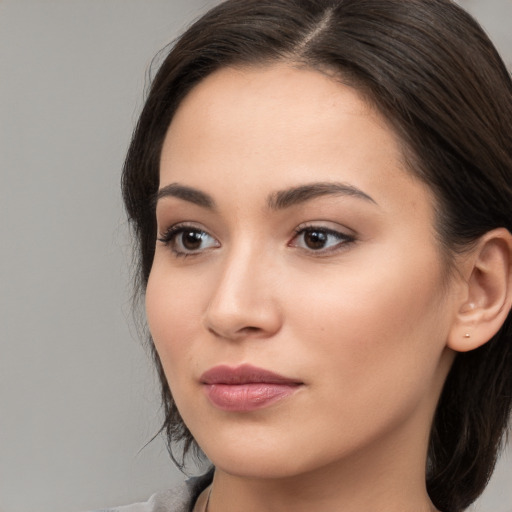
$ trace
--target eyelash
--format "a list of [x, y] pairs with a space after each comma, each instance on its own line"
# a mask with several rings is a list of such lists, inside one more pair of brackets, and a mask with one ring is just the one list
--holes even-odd
[[215, 239], [204, 230], [196, 226], [184, 224], [179, 224], [172, 226], [163, 234], [157, 239], [166, 246], [170, 248], [174, 255], [178, 257], [186, 257], [198, 255], [205, 251], [205, 249], [200, 249], [196, 251], [191, 250], [188, 252], [176, 248], [177, 240], [178, 236], [187, 233], [192, 233], [199, 234], [202, 240], [206, 235], [214, 240]]
[[348, 245], [354, 243], [357, 237], [335, 230], [321, 226], [309, 225], [307, 226], [299, 226], [295, 231], [295, 235], [289, 245], [296, 246], [294, 242], [296, 240], [302, 235], [317, 233], [327, 237], [331, 236], [339, 241], [331, 247], [316, 250], [309, 248], [302, 248], [302, 249], [311, 253], [316, 256], [323, 256], [344, 249]]
[[[355, 236], [346, 234], [326, 227], [311, 225], [306, 226], [302, 225], [295, 229], [293, 238], [287, 245], [291, 247], [296, 247], [320, 257], [341, 250], [350, 244], [356, 241]], [[201, 237], [196, 240], [201, 241], [206, 237], [210, 237], [212, 240], [216, 240], [211, 235], [204, 230], [194, 225], [180, 224], [169, 227], [165, 233], [158, 237], [158, 241], [170, 248], [175, 256], [182, 257], [196, 256], [211, 248], [221, 247], [219, 243], [207, 248], [194, 250], [190, 249], [183, 250], [176, 247], [178, 236], [187, 233], [193, 233]], [[315, 233], [326, 238], [333, 237], [338, 240], [333, 246], [326, 249], [322, 247], [317, 250], [306, 247], [300, 247], [296, 241], [301, 236]], [[184, 244], [182, 239], [181, 244]]]

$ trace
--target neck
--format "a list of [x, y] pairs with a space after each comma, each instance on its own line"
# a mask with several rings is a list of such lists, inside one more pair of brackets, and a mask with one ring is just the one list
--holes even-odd
[[307, 481], [302, 486], [298, 484], [298, 478], [295, 482], [235, 479], [218, 472], [214, 481], [208, 512], [238, 512], [242, 510], [249, 512], [308, 512], [312, 510], [324, 512], [365, 512], [369, 510], [381, 512], [411, 511], [418, 512], [432, 512], [436, 511], [425, 490], [411, 488], [406, 480], [402, 482], [403, 488], [382, 486], [383, 478], [373, 481], [373, 485], [366, 487], [359, 485], [353, 485], [354, 479], [349, 477], [344, 481], [339, 480], [334, 483], [320, 485]]
[[324, 512], [365, 512], [369, 510], [381, 512], [411, 511], [418, 512], [432, 512], [436, 510], [430, 500], [426, 491], [425, 478], [426, 449], [428, 437], [426, 433], [420, 450], [417, 443], [405, 443], [403, 438], [385, 443], [382, 438], [375, 442], [376, 446], [369, 446], [364, 450], [316, 470], [283, 477], [269, 478], [264, 475], [231, 474], [218, 467], [215, 472], [208, 512], [262, 512], [308, 512], [312, 510]]

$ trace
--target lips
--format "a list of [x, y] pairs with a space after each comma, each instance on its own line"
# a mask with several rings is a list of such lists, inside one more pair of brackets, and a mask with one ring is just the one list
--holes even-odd
[[300, 381], [288, 378], [270, 371], [248, 365], [244, 365], [234, 368], [223, 365], [214, 367], [203, 374], [200, 379], [207, 397], [214, 406], [223, 410], [230, 411], [246, 412], [267, 407], [293, 394], [304, 384]]

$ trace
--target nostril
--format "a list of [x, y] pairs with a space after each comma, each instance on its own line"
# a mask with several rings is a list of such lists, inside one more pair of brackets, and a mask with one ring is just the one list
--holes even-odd
[[262, 328], [251, 326], [247, 326], [230, 333], [224, 332], [223, 333], [221, 329], [217, 329], [213, 327], [208, 327], [208, 331], [215, 336], [219, 336], [223, 338], [235, 339], [239, 339], [240, 337], [249, 336], [262, 332]]
[[272, 301], [257, 297], [253, 298], [258, 294], [253, 290], [249, 301], [244, 295], [239, 301], [237, 297], [221, 297], [222, 293], [218, 293], [207, 307], [202, 318], [202, 325], [209, 333], [217, 338], [229, 339], [239, 341], [245, 338], [264, 338], [272, 336], [281, 328], [281, 317], [278, 306]]
[[249, 326], [246, 327], [240, 330], [240, 332], [251, 333], [255, 332], [259, 332], [261, 329], [257, 327]]

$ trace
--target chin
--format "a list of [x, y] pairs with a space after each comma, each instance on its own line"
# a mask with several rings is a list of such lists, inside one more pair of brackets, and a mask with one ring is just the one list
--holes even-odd
[[229, 474], [247, 478], [286, 478], [303, 472], [306, 468], [303, 459], [303, 452], [287, 443], [286, 439], [262, 439], [249, 433], [241, 439], [236, 439], [217, 435], [213, 443], [211, 439], [205, 443], [198, 440], [203, 451], [215, 467]]
[[308, 465], [303, 465], [292, 457], [287, 457], [288, 460], [284, 460], [280, 455], [276, 454], [262, 456], [254, 453], [235, 454], [227, 453], [215, 458], [212, 462], [215, 468], [233, 476], [251, 479], [267, 479], [278, 480], [282, 479], [293, 478], [309, 472], [313, 468], [308, 468]]
[[210, 439], [205, 443], [200, 445], [207, 457], [217, 469], [231, 475], [243, 478], [262, 479], [281, 479], [294, 478], [317, 472], [321, 472], [323, 468], [331, 467], [350, 455], [352, 451], [348, 445], [345, 450], [333, 450], [332, 445], [319, 447], [311, 446], [309, 450], [305, 449], [306, 443], [300, 440], [291, 440], [289, 435], [278, 436], [264, 435], [256, 436], [253, 430], [241, 438], [227, 437], [218, 434], [214, 442]]

